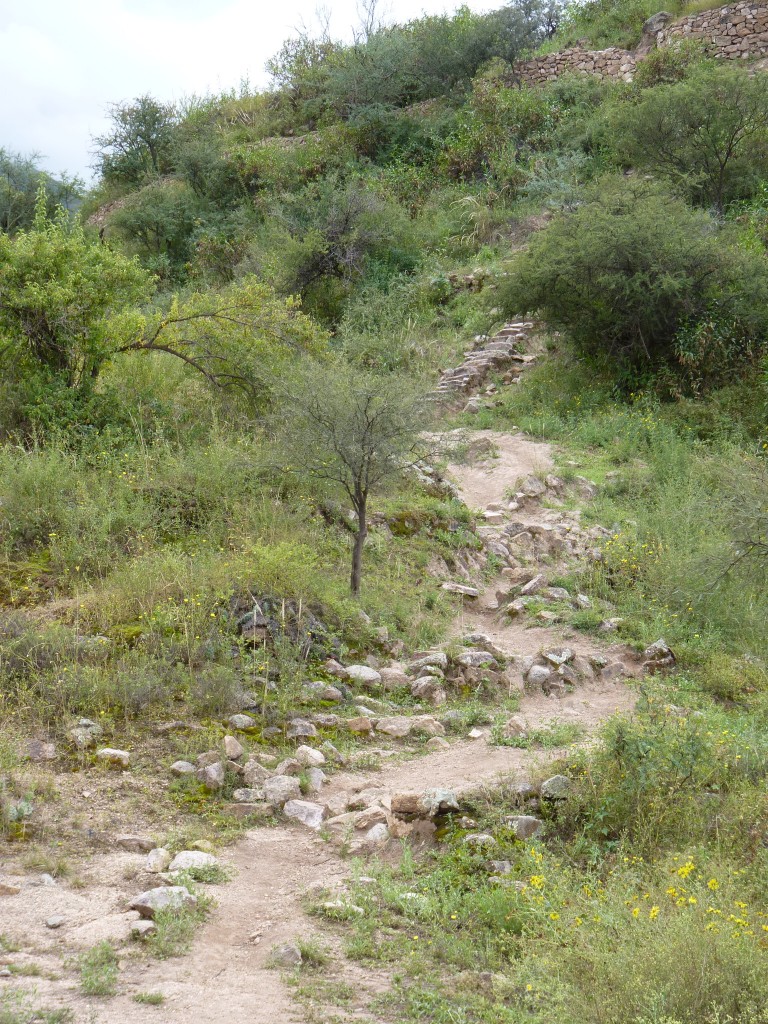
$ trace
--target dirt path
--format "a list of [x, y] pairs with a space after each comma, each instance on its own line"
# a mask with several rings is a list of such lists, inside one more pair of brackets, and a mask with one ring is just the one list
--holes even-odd
[[[147, 961], [127, 955], [121, 968], [120, 994], [109, 1000], [84, 1000], [73, 981], [54, 977], [62, 958], [74, 949], [65, 932], [47, 932], [42, 922], [45, 915], [64, 911], [73, 921], [91, 918], [122, 912], [129, 895], [152, 884], [147, 875], [133, 881], [143, 858], [127, 854], [104, 858], [93, 874], [99, 885], [80, 895], [63, 887], [29, 888], [0, 902], [1, 931], [22, 933], [45, 970], [36, 983], [40, 996], [53, 1005], [70, 1007], [77, 1022], [112, 1024], [163, 1020], [163, 1024], [213, 1024], [225, 1020], [245, 1024], [285, 1024], [306, 1019], [277, 971], [267, 966], [273, 946], [313, 934], [317, 926], [302, 908], [302, 896], [313, 888], [338, 889], [350, 871], [337, 846], [302, 825], [255, 828], [219, 857], [234, 873], [229, 884], [209, 888], [219, 903], [186, 957], [165, 961]], [[488, 543], [510, 544], [510, 523], [529, 537], [526, 559], [533, 569], [550, 573], [568, 558], [575, 520], [537, 502], [510, 509], [510, 498], [522, 479], [552, 471], [552, 449], [515, 433], [477, 432], [472, 438], [490, 442], [492, 455], [484, 454], [448, 469], [465, 503], [488, 513]], [[487, 726], [475, 738], [449, 738], [449, 746], [406, 761], [396, 756], [382, 761], [381, 771], [344, 771], [333, 775], [320, 800], [344, 795], [349, 801], [365, 790], [378, 792], [377, 801], [386, 808], [394, 792], [439, 787], [458, 791], [508, 777], [525, 778], [541, 764], [543, 754], [489, 744]], [[482, 632], [504, 651], [519, 658], [558, 644], [571, 643], [585, 656], [601, 654], [610, 662], [622, 659], [629, 675], [634, 669], [621, 646], [595, 643], [555, 622], [502, 615], [496, 594], [510, 584], [509, 572], [492, 582], [475, 602], [467, 602], [451, 627], [453, 637]], [[579, 723], [587, 736], [610, 714], [633, 706], [633, 691], [618, 676], [602, 678], [598, 675], [555, 697], [540, 691], [523, 693], [519, 713], [531, 727], [557, 718]], [[343, 1019], [376, 1020], [365, 1010], [370, 993], [387, 986], [387, 976], [360, 970], [351, 961], [342, 967], [358, 994]], [[161, 1008], [132, 1001], [137, 992], [159, 992], [166, 998]], [[551, 546], [541, 554], [538, 548], [543, 535]], [[552, 550], [552, 536], [564, 545]], [[548, 751], [547, 760], [564, 752]], [[519, 564], [511, 553], [507, 565]]]

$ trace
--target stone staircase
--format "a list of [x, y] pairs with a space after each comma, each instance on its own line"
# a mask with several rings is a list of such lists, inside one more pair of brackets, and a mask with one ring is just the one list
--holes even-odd
[[445, 370], [430, 398], [448, 404], [456, 403], [464, 398], [468, 392], [475, 392], [484, 385], [493, 373], [505, 372], [504, 383], [513, 383], [519, 380], [519, 371], [534, 362], [536, 357], [523, 352], [535, 326], [531, 321], [516, 321], [505, 324], [493, 337], [483, 336], [476, 337], [474, 347], [465, 353], [465, 358], [459, 366]]

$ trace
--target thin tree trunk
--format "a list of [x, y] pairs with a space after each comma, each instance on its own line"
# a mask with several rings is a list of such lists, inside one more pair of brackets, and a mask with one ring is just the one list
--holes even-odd
[[367, 534], [366, 509], [366, 497], [362, 497], [358, 500], [356, 509], [358, 521], [358, 526], [353, 547], [352, 562], [352, 569], [350, 583], [351, 592], [354, 596], [358, 596], [360, 589], [363, 550]]

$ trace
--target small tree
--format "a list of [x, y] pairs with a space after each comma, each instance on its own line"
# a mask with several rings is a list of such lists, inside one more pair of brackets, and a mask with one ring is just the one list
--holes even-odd
[[363, 550], [367, 536], [367, 517], [369, 497], [373, 491], [419, 461], [426, 452], [421, 430], [425, 422], [423, 393], [399, 377], [373, 375], [341, 362], [323, 363], [308, 360], [282, 390], [276, 434], [280, 437], [281, 449], [293, 470], [341, 488], [352, 504], [356, 522], [349, 530], [354, 534], [350, 587], [353, 596], [360, 592]]
[[174, 129], [179, 121], [174, 105], [160, 103], [147, 94], [132, 101], [113, 104], [110, 109], [111, 129], [105, 135], [94, 137], [96, 165], [104, 179], [124, 185], [142, 184], [146, 179], [166, 173], [171, 169], [170, 155]]

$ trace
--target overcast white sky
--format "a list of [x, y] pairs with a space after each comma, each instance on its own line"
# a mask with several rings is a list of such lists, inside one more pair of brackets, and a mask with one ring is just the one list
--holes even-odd
[[[43, 155], [42, 165], [53, 173], [64, 171], [89, 176], [91, 137], [104, 131], [108, 104], [148, 93], [158, 99], [167, 100], [235, 87], [246, 77], [253, 85], [265, 85], [264, 63], [300, 23], [314, 25], [317, 0], [60, 0], [0, 0], [0, 147], [24, 153], [37, 152]], [[452, 13], [459, 5], [458, 0], [383, 0], [381, 6], [392, 20], [409, 20], [423, 13]], [[333, 0], [324, 4], [331, 9], [333, 36], [348, 37], [351, 24], [357, 24], [356, 0]], [[465, 0], [474, 12], [502, 7], [502, 0]]]

